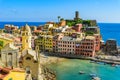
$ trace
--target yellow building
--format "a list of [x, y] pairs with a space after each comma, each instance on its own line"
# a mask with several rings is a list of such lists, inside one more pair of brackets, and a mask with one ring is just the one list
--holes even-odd
[[39, 47], [41, 51], [52, 52], [53, 50], [53, 36], [51, 35], [41, 35], [38, 37], [39, 38], [35, 40], [35, 45], [39, 46]]
[[69, 36], [73, 34], [74, 33], [76, 32], [73, 30], [69, 30], [71, 31], [66, 31], [62, 33], [66, 36]]
[[39, 51], [42, 50], [40, 51], [44, 51], [44, 36], [40, 35], [36, 40], [35, 38], [35, 45], [38, 46], [39, 46]]
[[26, 77], [25, 72], [26, 71], [10, 71], [10, 73], [2, 80], [25, 80], [25, 75]]
[[54, 51], [53, 50], [53, 36], [49, 35], [44, 36], [45, 38], [44, 43], [45, 47], [45, 51], [50, 52]]
[[[19, 64], [20, 62], [20, 67], [24, 68], [25, 69], [27, 74], [29, 75], [30, 74], [32, 78], [37, 79], [38, 78], [38, 74], [39, 70], [38, 71], [39, 65], [39, 59], [38, 52], [34, 50], [32, 50], [31, 45], [31, 39], [32, 35], [31, 34], [31, 30], [29, 26], [27, 25], [23, 27], [22, 30], [22, 50], [20, 59]], [[32, 79], [27, 79], [30, 80]]]
[[30, 28], [27, 24], [23, 27], [22, 34], [22, 49], [30, 49], [31, 47], [31, 38], [32, 36]]
[[0, 37], [0, 42], [4, 43], [3, 44], [3, 46], [0, 45], [0, 49], [4, 47], [6, 44], [11, 43], [14, 41], [12, 40], [4, 37]]

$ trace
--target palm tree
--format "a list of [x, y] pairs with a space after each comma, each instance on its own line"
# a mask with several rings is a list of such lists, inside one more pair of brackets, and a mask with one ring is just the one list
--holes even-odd
[[58, 18], [58, 22], [59, 22], [61, 17], [59, 15]]

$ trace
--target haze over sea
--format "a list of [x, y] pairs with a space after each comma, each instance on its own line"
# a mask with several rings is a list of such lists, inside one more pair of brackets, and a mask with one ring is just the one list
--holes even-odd
[[[101, 34], [104, 41], [106, 41], [108, 39], [113, 39], [117, 40], [118, 45], [120, 46], [120, 23], [98, 23], [98, 25], [100, 28]], [[28, 25], [32, 26], [36, 25], [34, 26], [44, 25], [45, 23], [46, 22], [0, 22], [0, 28], [4, 28], [4, 25], [7, 24], [12, 24], [19, 27], [23, 26], [27, 23]]]

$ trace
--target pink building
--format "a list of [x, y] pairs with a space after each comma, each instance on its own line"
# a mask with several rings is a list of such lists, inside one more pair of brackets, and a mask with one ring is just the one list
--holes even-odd
[[58, 51], [58, 41], [62, 39], [64, 36], [64, 34], [57, 34], [57, 35], [53, 37], [53, 52], [57, 53]]
[[70, 37], [66, 36], [63, 37], [59, 40], [58, 40], [57, 44], [58, 42], [58, 52], [62, 54], [75, 54], [75, 38]]
[[36, 36], [32, 36], [31, 43], [32, 50], [33, 49], [35, 49], [35, 40], [37, 37]]
[[84, 57], [94, 57], [95, 55], [96, 44], [96, 40], [95, 36], [87, 36], [84, 38], [83, 39], [81, 38], [71, 37], [73, 36], [69, 37], [71, 36], [65, 36], [61, 34], [62, 35], [59, 35], [55, 37], [54, 36], [53, 43], [53, 51], [56, 52], [63, 54], [68, 54], [68, 56], [71, 54], [73, 54]]
[[82, 24], [76, 24], [74, 28], [73, 29], [77, 32], [81, 32]]
[[22, 46], [22, 44], [21, 37], [17, 37], [13, 38], [14, 42], [14, 46], [20, 49]]
[[76, 46], [75, 50], [75, 54], [78, 55], [86, 57], [94, 57], [95, 55], [95, 38], [92, 36], [87, 36], [86, 38], [80, 41], [76, 41], [76, 45], [75, 48]]

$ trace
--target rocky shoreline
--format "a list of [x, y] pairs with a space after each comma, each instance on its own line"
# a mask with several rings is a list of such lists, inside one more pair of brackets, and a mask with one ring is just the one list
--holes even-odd
[[43, 80], [56, 80], [56, 73], [50, 69], [45, 66], [46, 65], [41, 65], [43, 77]]
[[[42, 54], [40, 56], [40, 66], [41, 70], [40, 75], [43, 76], [39, 79], [41, 80], [56, 80], [56, 72], [47, 67], [47, 65], [54, 63], [56, 63], [60, 61], [64, 61], [65, 59], [66, 58], [62, 58], [50, 56], [46, 56]], [[43, 79], [41, 79], [41, 78], [42, 78]]]

